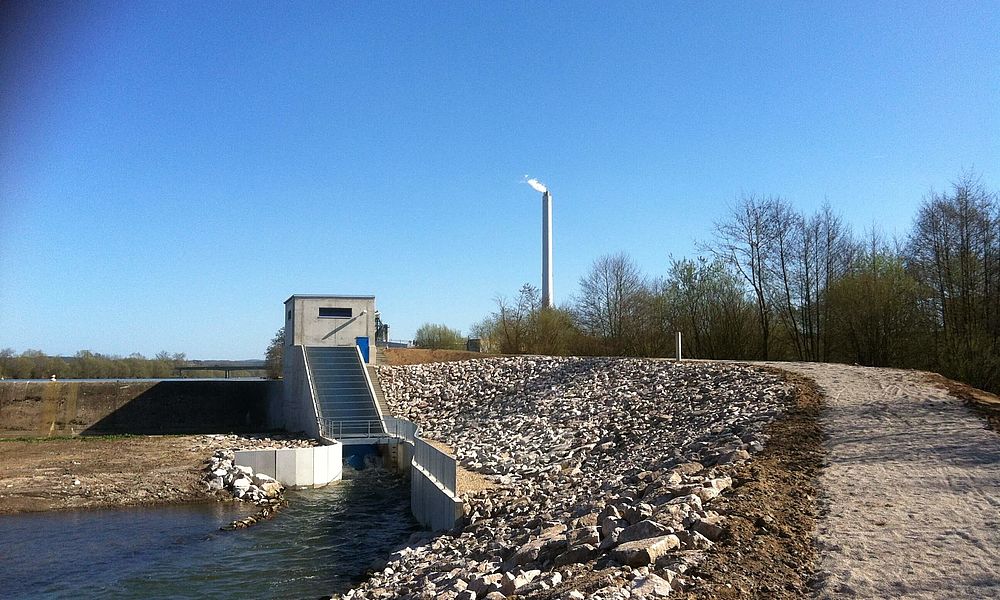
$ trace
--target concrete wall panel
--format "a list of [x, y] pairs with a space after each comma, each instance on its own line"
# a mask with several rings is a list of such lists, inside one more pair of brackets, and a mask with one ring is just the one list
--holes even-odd
[[240, 451], [236, 452], [236, 464], [252, 467], [254, 472], [269, 475], [288, 487], [321, 487], [342, 478], [342, 445], [335, 445], [293, 449], [271, 449]]
[[[314, 464], [314, 470], [316, 474], [314, 480], [316, 486], [321, 486], [331, 482], [342, 478], [343, 464], [343, 445], [339, 443], [336, 444], [318, 447], [315, 455]], [[322, 468], [315, 462], [319, 460], [322, 464]]]
[[411, 510], [415, 517], [423, 526], [435, 531], [449, 530], [456, 526], [463, 517], [464, 509], [462, 501], [449, 493], [429, 477], [421, 468], [414, 466], [411, 470]]
[[290, 450], [295, 453], [295, 462], [294, 466], [295, 472], [294, 478], [296, 482], [295, 487], [312, 487], [314, 484], [314, 470], [313, 465], [314, 451], [310, 448], [298, 448]]
[[292, 487], [297, 487], [298, 485], [296, 478], [297, 469], [296, 468], [296, 455], [293, 449], [280, 449], [275, 451], [276, 470], [275, 479], [287, 486]]
[[277, 479], [276, 474], [276, 450], [270, 449], [259, 450], [239, 451], [235, 452], [235, 464], [245, 466], [251, 467], [255, 473], [261, 473]]
[[314, 449], [312, 464], [313, 469], [312, 478], [312, 485], [316, 487], [325, 485], [331, 480], [328, 478], [329, 472], [330, 455], [329, 450], [332, 446], [321, 446]]
[[185, 434], [241, 432], [260, 432], [270, 427], [274, 398], [281, 395], [281, 383], [263, 380], [192, 380], [139, 381], [133, 380], [31, 382], [21, 381], [0, 381], [0, 436], [41, 435], [73, 435], [82, 433]]

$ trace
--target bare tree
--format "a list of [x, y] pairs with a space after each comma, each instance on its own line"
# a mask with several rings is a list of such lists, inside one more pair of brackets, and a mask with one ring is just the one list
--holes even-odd
[[712, 253], [735, 269], [750, 287], [756, 304], [757, 320], [760, 333], [760, 358], [769, 359], [772, 328], [772, 313], [771, 296], [773, 272], [768, 263], [768, 253], [774, 246], [777, 235], [776, 208], [780, 200], [774, 197], [760, 197], [752, 195], [743, 195], [736, 204], [732, 206], [726, 219], [715, 223], [715, 244], [708, 248]]
[[911, 271], [929, 291], [935, 337], [942, 368], [948, 373], [977, 385], [994, 388], [1000, 386], [1000, 269], [1000, 223], [997, 218], [1000, 205], [996, 194], [988, 192], [975, 175], [966, 173], [953, 185], [951, 193], [931, 194], [920, 208], [907, 249]]
[[640, 317], [645, 285], [644, 279], [634, 261], [624, 253], [599, 257], [593, 264], [590, 271], [580, 279], [580, 291], [575, 303], [575, 311], [582, 328], [588, 333], [601, 339], [609, 351], [615, 354], [634, 354], [636, 349], [635, 336], [638, 332], [636, 325]]
[[827, 202], [824, 206], [803, 225], [801, 266], [799, 274], [799, 296], [804, 360], [825, 361], [830, 358], [832, 339], [828, 333], [831, 319], [830, 304], [827, 297], [831, 285], [848, 272], [857, 251], [852, 235], [839, 216], [835, 215]]
[[520, 289], [517, 297], [513, 302], [503, 296], [496, 296], [497, 310], [473, 328], [477, 336], [489, 338], [492, 346], [502, 354], [519, 354], [532, 351], [533, 325], [532, 327], [533, 316], [540, 308], [539, 292], [538, 288], [526, 282]]
[[799, 360], [804, 359], [804, 345], [799, 313], [802, 302], [800, 287], [796, 284], [801, 275], [803, 248], [806, 242], [804, 232], [804, 222], [801, 216], [784, 200], [777, 196], [770, 199], [765, 208], [773, 234], [770, 240], [770, 246], [765, 246], [764, 258], [765, 268], [769, 270], [774, 284], [770, 292], [772, 296], [772, 305], [777, 308], [777, 316]]

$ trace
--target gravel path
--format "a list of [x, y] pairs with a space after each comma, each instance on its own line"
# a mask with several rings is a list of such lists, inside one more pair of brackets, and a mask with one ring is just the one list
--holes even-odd
[[828, 439], [829, 463], [819, 480], [826, 497], [826, 513], [819, 522], [820, 598], [1000, 598], [1000, 436], [984, 427], [984, 422], [946, 392], [923, 381], [920, 373], [829, 364], [779, 364], [773, 365], [814, 379], [827, 397], [822, 420]]

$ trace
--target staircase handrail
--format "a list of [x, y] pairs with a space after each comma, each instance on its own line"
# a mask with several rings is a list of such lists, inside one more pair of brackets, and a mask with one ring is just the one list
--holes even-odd
[[307, 351], [306, 346], [298, 346], [301, 350], [304, 368], [312, 402], [317, 422], [317, 428], [321, 438], [323, 437], [322, 424], [323, 419], [321, 409], [317, 400], [318, 394], [314, 383]]
[[373, 384], [370, 377], [363, 355], [359, 346], [354, 345], [356, 352], [361, 364], [361, 369], [364, 375], [367, 387], [379, 418], [382, 421], [384, 430], [384, 425], [385, 415], [383, 415], [377, 399]]

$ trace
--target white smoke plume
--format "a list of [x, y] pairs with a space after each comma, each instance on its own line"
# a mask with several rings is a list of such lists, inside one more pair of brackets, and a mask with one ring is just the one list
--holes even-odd
[[525, 182], [529, 185], [535, 190], [539, 192], [544, 193], [548, 191], [545, 185], [544, 185], [536, 179], [533, 178], [529, 179], [525, 175]]

